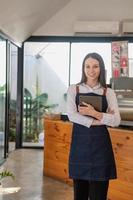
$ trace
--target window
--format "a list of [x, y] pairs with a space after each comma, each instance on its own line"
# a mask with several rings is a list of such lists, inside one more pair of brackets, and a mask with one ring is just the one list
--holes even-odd
[[[37, 146], [40, 145], [39, 140], [40, 135], [44, 133], [43, 126], [43, 117], [46, 112], [57, 112], [66, 113], [66, 95], [67, 89], [69, 84], [73, 84], [78, 83], [81, 79], [81, 73], [82, 63], [84, 58], [88, 53], [95, 52], [100, 54], [104, 60], [106, 72], [106, 81], [108, 85], [112, 76], [111, 55], [111, 39], [106, 42], [98, 41], [97, 38], [94, 42], [90, 41], [92, 40], [83, 42], [77, 40], [73, 42], [43, 42], [26, 42], [24, 46], [24, 88], [23, 123], [23, 145], [33, 145]], [[133, 44], [129, 44], [129, 72], [130, 76], [133, 76], [133, 72], [132, 68], [133, 62], [133, 58], [132, 54], [133, 50]]]
[[133, 43], [129, 43], [128, 45], [128, 49], [129, 61], [129, 77], [133, 77]]
[[4, 157], [4, 148], [5, 132], [5, 110], [6, 94], [6, 41], [5, 41], [0, 38], [0, 67], [1, 72], [0, 75], [0, 162]]
[[29, 145], [30, 142], [33, 145], [41, 145], [39, 139], [44, 132], [43, 127], [43, 117], [46, 112], [66, 112], [66, 92], [68, 87], [69, 71], [69, 49], [70, 43], [52, 43], [54, 42], [46, 43], [45, 42], [39, 43], [34, 43], [30, 42], [25, 44], [24, 51], [25, 52], [24, 57], [24, 103], [23, 110], [24, 108], [23, 129], [23, 145]]

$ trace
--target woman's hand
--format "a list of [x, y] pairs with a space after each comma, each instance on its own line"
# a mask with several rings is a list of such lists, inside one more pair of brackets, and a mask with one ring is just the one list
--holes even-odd
[[78, 110], [81, 115], [87, 115], [95, 118], [99, 120], [101, 120], [103, 116], [103, 113], [96, 111], [92, 105], [91, 107], [91, 105], [84, 102], [81, 103], [85, 106], [78, 106]]
[[94, 111], [95, 111], [94, 107], [89, 104], [88, 104], [84, 102], [82, 102], [83, 106], [78, 106], [78, 110], [81, 115], [87, 115], [92, 116]]

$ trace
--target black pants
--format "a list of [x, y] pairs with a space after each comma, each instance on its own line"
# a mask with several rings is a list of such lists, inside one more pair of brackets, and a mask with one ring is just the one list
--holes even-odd
[[94, 181], [78, 180], [73, 180], [74, 188], [74, 200], [106, 200], [107, 198], [107, 193], [108, 189], [109, 181]]

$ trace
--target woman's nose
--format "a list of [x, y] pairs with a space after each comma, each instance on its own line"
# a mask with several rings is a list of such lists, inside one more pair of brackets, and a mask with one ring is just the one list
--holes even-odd
[[90, 67], [89, 72], [93, 72], [94, 71], [92, 67], [91, 69]]

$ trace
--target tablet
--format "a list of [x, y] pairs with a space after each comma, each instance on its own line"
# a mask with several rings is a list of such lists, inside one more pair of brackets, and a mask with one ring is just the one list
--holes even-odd
[[81, 103], [84, 102], [93, 106], [95, 109], [96, 110], [100, 112], [102, 112], [102, 97], [100, 96], [93, 96], [83, 95], [79, 95], [79, 105], [82, 106], [82, 105], [85, 106]]

